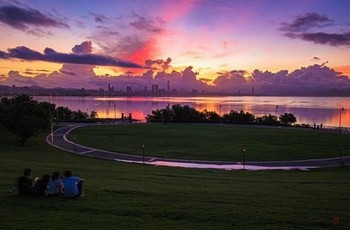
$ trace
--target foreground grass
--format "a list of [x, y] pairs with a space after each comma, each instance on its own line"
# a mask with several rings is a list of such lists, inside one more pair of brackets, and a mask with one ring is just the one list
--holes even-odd
[[[13, 137], [0, 129], [1, 136], [0, 143], [0, 217], [1, 229], [350, 229], [350, 169], [346, 167], [311, 171], [222, 171], [156, 167], [112, 162], [78, 156], [53, 149], [45, 144], [42, 137], [30, 140], [26, 147], [16, 147]], [[34, 176], [57, 171], [62, 172], [68, 168], [85, 179], [86, 197], [78, 200], [50, 199], [27, 197], [20, 197], [7, 191], [15, 179], [25, 167], [32, 167]], [[341, 219], [338, 225], [331, 221], [335, 215]]]
[[341, 135], [330, 132], [292, 128], [267, 127], [243, 125], [214, 125], [192, 124], [170, 124], [166, 125], [158, 124], [135, 124], [128, 125], [85, 127], [74, 130], [69, 137], [76, 136], [77, 142], [84, 145], [102, 149], [133, 154], [142, 154], [142, 144], [145, 144], [145, 154], [151, 156], [156, 156], [174, 158], [208, 160], [219, 160], [242, 161], [242, 149], [246, 147], [246, 161], [253, 161], [276, 160], [293, 160], [317, 158], [338, 157], [340, 150], [339, 146], [343, 147], [343, 155], [350, 155], [350, 150], [349, 135]]

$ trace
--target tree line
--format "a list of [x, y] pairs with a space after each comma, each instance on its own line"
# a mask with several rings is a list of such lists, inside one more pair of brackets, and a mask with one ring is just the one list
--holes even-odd
[[286, 113], [282, 114], [278, 117], [271, 114], [260, 116], [255, 117], [252, 113], [241, 111], [236, 111], [232, 110], [228, 113], [221, 116], [214, 111], [209, 111], [205, 110], [201, 112], [187, 105], [182, 106], [178, 104], [170, 106], [165, 107], [167, 108], [154, 110], [148, 115], [146, 117], [147, 122], [161, 122], [165, 123], [170, 122], [190, 122], [213, 123], [221, 123], [244, 124], [252, 124], [280, 126], [290, 126], [297, 121], [295, 116], [290, 113]]
[[10, 132], [15, 134], [19, 141], [19, 145], [22, 146], [30, 137], [35, 136], [41, 132], [49, 130], [50, 126], [53, 121], [84, 121], [88, 119], [95, 118], [98, 114], [93, 110], [90, 115], [85, 112], [79, 111], [73, 111], [66, 107], [61, 106], [56, 108], [55, 104], [47, 102], [39, 102], [33, 99], [31, 96], [23, 94], [11, 98], [5, 97], [0, 100], [0, 124]]

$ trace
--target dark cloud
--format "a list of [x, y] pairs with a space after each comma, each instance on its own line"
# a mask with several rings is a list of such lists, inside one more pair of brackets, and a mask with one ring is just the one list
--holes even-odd
[[67, 24], [51, 16], [45, 15], [39, 11], [34, 9], [28, 8], [22, 8], [12, 5], [6, 5], [0, 7], [0, 21], [9, 26], [18, 29], [23, 30], [27, 30], [30, 26], [41, 27], [49, 27], [70, 28]]
[[152, 33], [160, 33], [164, 31], [165, 22], [162, 18], [158, 17], [151, 17], [147, 18], [136, 14], [137, 20], [134, 21], [129, 24], [138, 30], [144, 31]]
[[[24, 46], [8, 49], [8, 53], [0, 51], [0, 58], [5, 59], [15, 58], [24, 60], [33, 61], [37, 60], [39, 61], [43, 61], [59, 63], [82, 64], [89, 65], [112, 66], [124, 67], [129, 68], [143, 68], [143, 67], [135, 63], [118, 59], [113, 58], [109, 56], [106, 56], [94, 54], [70, 54], [60, 53], [50, 48], [46, 48], [43, 54], [34, 50], [32, 50]], [[77, 49], [81, 49], [81, 47], [79, 45]]]
[[199, 78], [200, 81], [207, 82], [212, 82], [213, 80], [214, 79], [204, 78]]
[[75, 76], [77, 75], [73, 72], [67, 71], [65, 71], [61, 69], [60, 68], [59, 72], [65, 74]]
[[8, 58], [8, 54], [7, 53], [0, 50], [0, 59], [7, 59]]
[[145, 62], [145, 66], [148, 68], [164, 71], [168, 69], [170, 66], [171, 61], [172, 61], [170, 57], [169, 57], [165, 60], [160, 59], [154, 60], [146, 60]]
[[329, 33], [321, 31], [315, 32], [310, 29], [321, 28], [327, 26], [333, 25], [333, 21], [326, 16], [311, 12], [306, 14], [302, 16], [297, 17], [292, 23], [283, 23], [280, 30], [285, 32], [284, 35], [289, 38], [293, 39], [297, 39], [305, 41], [312, 42], [316, 44], [336, 46], [350, 46], [350, 33], [348, 32], [333, 33]]
[[95, 22], [98, 23], [104, 24], [108, 19], [107, 17], [101, 14], [93, 13], [90, 14], [94, 17]]
[[38, 75], [38, 73], [37, 72], [29, 71], [25, 71], [24, 74], [31, 75]]
[[322, 60], [318, 57], [314, 56], [312, 59], [313, 61], [317, 61]]
[[27, 33], [37, 37], [49, 37], [53, 36], [53, 33], [49, 31], [45, 31], [39, 28], [33, 28], [35, 29], [31, 29], [27, 30]]
[[81, 45], [76, 45], [72, 48], [72, 52], [76, 54], [87, 54], [92, 53], [92, 42], [90, 41], [85, 41], [80, 44]]
[[280, 29], [282, 31], [295, 33], [296, 32], [305, 32], [313, 28], [318, 28], [330, 25], [333, 21], [327, 17], [313, 12], [309, 12], [302, 16], [300, 16], [296, 17], [294, 21], [291, 23], [282, 23], [282, 25]]
[[316, 44], [328, 45], [335, 46], [350, 46], [350, 33], [338, 33], [340, 34], [334, 33], [330, 33], [319, 32], [315, 33], [303, 33], [299, 34], [295, 33], [286, 33], [285, 35], [290, 38], [295, 39], [300, 39], [306, 41], [312, 42]]

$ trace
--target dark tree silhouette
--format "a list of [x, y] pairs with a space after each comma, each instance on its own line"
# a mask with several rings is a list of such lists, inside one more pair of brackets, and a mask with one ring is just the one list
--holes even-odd
[[12, 98], [4, 98], [1, 100], [0, 111], [0, 120], [2, 125], [10, 132], [14, 133], [19, 140], [19, 145], [21, 146], [31, 137], [36, 135], [42, 131], [46, 130], [49, 126], [54, 113], [55, 105], [47, 102], [43, 102], [39, 103], [31, 97], [27, 95], [20, 95]]
[[285, 114], [281, 114], [279, 117], [280, 123], [283, 125], [288, 126], [296, 122], [297, 121], [295, 116], [293, 114], [289, 113], [283, 113]]

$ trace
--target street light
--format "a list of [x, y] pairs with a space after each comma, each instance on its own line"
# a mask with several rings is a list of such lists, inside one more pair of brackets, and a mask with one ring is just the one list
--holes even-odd
[[341, 109], [340, 107], [339, 116], [339, 135], [341, 132], [341, 121], [342, 113], [344, 110], [343, 106]]
[[245, 156], [246, 152], [246, 148], [241, 149], [243, 150], [243, 169], [245, 169], [245, 159], [246, 161]]
[[144, 165], [144, 162], [145, 158], [144, 160], [145, 154], [145, 146], [143, 143], [142, 148], [142, 161]]
[[54, 144], [53, 133], [53, 120], [51, 117], [51, 143]]
[[340, 146], [339, 159], [339, 166], [342, 166], [343, 165], [342, 156], [342, 149], [343, 151], [342, 146]]

